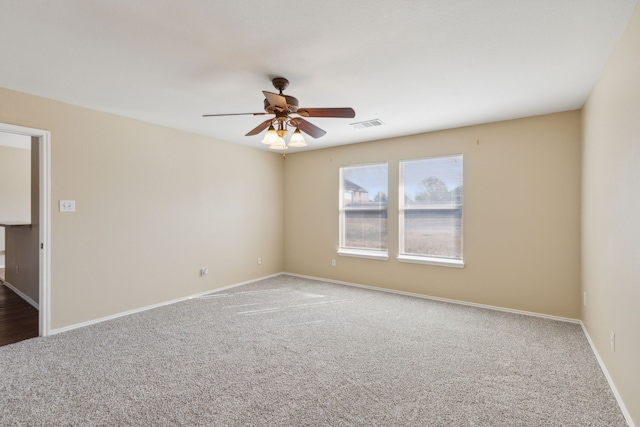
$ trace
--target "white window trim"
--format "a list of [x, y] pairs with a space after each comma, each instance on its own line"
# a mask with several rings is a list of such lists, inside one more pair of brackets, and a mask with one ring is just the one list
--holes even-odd
[[[399, 181], [398, 212], [399, 216], [398, 227], [399, 248], [401, 251], [404, 247], [404, 212], [408, 210], [416, 209], [425, 209], [421, 207], [404, 206], [403, 198], [405, 193], [404, 182], [404, 172], [405, 162], [416, 160], [421, 160], [462, 155], [462, 153], [431, 157], [414, 159], [406, 159], [400, 160], [398, 164], [399, 168]], [[400, 262], [459, 268], [464, 268], [464, 231], [462, 237], [462, 255], [460, 259], [437, 257], [422, 255], [413, 255], [402, 253], [398, 254], [397, 259]], [[451, 205], [448, 209], [455, 209], [460, 208], [462, 212], [462, 216], [464, 219], [464, 203], [461, 205]]]
[[383, 260], [389, 260], [388, 251], [369, 250], [361, 249], [340, 248], [337, 252], [338, 256], [356, 257], [361, 258]]
[[397, 258], [399, 262], [422, 264], [458, 268], [464, 268], [465, 264], [462, 259], [455, 259], [432, 257], [413, 255], [399, 254]]
[[[363, 258], [388, 260], [388, 250], [370, 250], [358, 248], [351, 248], [343, 247], [345, 240], [345, 234], [344, 221], [346, 212], [362, 210], [363, 211], [372, 210], [387, 211], [387, 228], [388, 226], [388, 205], [383, 207], [351, 208], [345, 208], [344, 204], [344, 200], [342, 192], [342, 184], [344, 180], [343, 172], [344, 168], [350, 168], [371, 166], [383, 164], [387, 166], [387, 193], [388, 191], [388, 168], [389, 162], [377, 162], [375, 163], [369, 163], [344, 166], [339, 167], [339, 220], [339, 247], [337, 253], [340, 256], [347, 256]], [[388, 234], [387, 236], [387, 247], [388, 245]]]

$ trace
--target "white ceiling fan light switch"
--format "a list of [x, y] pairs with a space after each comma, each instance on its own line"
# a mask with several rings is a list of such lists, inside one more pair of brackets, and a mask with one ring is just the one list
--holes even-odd
[[59, 200], [59, 212], [74, 212], [76, 211], [75, 204], [75, 200]]

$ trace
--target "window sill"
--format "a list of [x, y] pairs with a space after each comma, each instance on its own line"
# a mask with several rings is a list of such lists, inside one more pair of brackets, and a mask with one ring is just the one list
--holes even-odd
[[398, 255], [397, 259], [400, 262], [412, 263], [432, 265], [439, 266], [451, 267], [456, 268], [464, 268], [464, 261], [444, 258], [439, 258], [429, 257], [410, 255]]
[[340, 256], [357, 257], [362, 258], [382, 260], [389, 260], [388, 252], [376, 251], [360, 250], [354, 249], [339, 249], [336, 253]]

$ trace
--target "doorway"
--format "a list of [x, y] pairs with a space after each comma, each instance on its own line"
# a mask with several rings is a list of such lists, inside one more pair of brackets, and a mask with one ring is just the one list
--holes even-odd
[[[39, 336], [46, 336], [50, 334], [50, 217], [51, 213], [50, 190], [50, 132], [44, 130], [0, 123], [0, 132], [4, 133], [29, 137], [33, 143], [32, 147], [37, 153], [37, 162], [32, 163], [32, 168], [37, 167], [37, 193], [36, 202], [39, 206], [37, 214], [37, 240], [38, 288], [37, 293], [38, 297], [38, 326]], [[32, 191], [36, 186], [32, 186]], [[35, 223], [36, 218], [32, 218]]]

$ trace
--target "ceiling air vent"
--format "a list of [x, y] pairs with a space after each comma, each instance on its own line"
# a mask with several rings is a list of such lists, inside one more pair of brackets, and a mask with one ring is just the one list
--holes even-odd
[[355, 128], [353, 129], [361, 129], [370, 128], [374, 127], [381, 126], [384, 124], [381, 120], [377, 119], [373, 119], [371, 120], [359, 122], [349, 124]]

